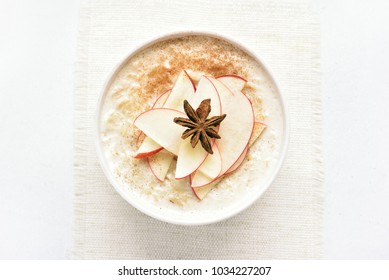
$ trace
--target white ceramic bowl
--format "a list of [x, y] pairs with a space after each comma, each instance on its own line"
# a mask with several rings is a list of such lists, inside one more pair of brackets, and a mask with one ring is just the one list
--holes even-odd
[[[231, 217], [239, 213], [247, 208], [255, 202], [265, 192], [275, 179], [280, 169], [285, 157], [288, 145], [289, 129], [288, 120], [286, 110], [285, 101], [276, 82], [271, 74], [269, 70], [254, 52], [249, 50], [241, 44], [229, 38], [214, 33], [193, 31], [171, 33], [151, 40], [136, 48], [127, 55], [113, 70], [109, 76], [104, 86], [99, 99], [97, 108], [96, 131], [97, 152], [101, 166], [108, 180], [119, 194], [130, 204], [142, 212], [152, 217], [165, 222], [182, 225], [203, 225], [218, 222]], [[234, 208], [216, 215], [211, 214], [201, 216], [194, 219], [187, 220], [171, 212], [162, 212], [153, 205], [143, 204], [138, 198], [123, 190], [120, 186], [109, 167], [109, 163], [105, 157], [101, 137], [101, 114], [104, 101], [110, 86], [119, 72], [134, 55], [156, 43], [167, 40], [191, 35], [199, 35], [207, 36], [226, 41], [230, 43], [256, 60], [265, 70], [275, 86], [281, 106], [283, 118], [283, 137], [281, 145], [280, 154], [276, 166], [273, 168], [271, 176], [264, 182], [259, 191], [254, 195], [244, 199]]]

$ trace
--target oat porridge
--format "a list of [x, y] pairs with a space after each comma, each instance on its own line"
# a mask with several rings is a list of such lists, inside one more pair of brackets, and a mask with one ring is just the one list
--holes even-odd
[[[166, 214], [175, 213], [182, 219], [189, 219], [214, 213], [229, 211], [238, 205], [243, 197], [255, 196], [256, 192], [261, 192], [264, 184], [272, 174], [280, 156], [284, 134], [283, 110], [276, 87], [266, 70], [252, 57], [226, 41], [203, 35], [194, 35], [160, 41], [133, 55], [119, 71], [103, 97], [99, 130], [103, 155], [108, 163], [108, 168], [123, 194], [134, 197], [142, 204], [149, 204], [154, 208]], [[229, 103], [234, 104], [234, 108], [215, 97], [207, 98], [202, 92], [211, 92], [213, 87], [218, 95], [225, 89], [242, 94], [249, 102], [240, 97]], [[194, 120], [203, 116], [202, 127], [193, 125]], [[208, 127], [203, 126], [206, 120], [216, 125]], [[198, 112], [200, 116], [188, 114], [188, 110], [193, 113]], [[164, 119], [166, 115], [172, 120], [167, 123]], [[220, 120], [224, 110], [229, 112]], [[184, 106], [183, 99], [190, 100]], [[186, 139], [181, 134], [187, 132]], [[177, 141], [171, 140], [174, 134]], [[183, 142], [188, 146], [185, 151]], [[253, 111], [248, 110], [249, 103]], [[184, 98], [192, 95], [197, 97]], [[231, 132], [232, 127], [238, 128]]]

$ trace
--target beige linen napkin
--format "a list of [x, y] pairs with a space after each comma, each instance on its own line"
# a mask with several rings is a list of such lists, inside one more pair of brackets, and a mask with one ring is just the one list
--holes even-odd
[[[80, 14], [79, 51], [76, 75], [77, 80], [75, 98], [75, 213], [73, 257], [84, 259], [284, 259], [311, 259], [320, 258], [322, 253], [322, 204], [321, 115], [319, 61], [319, 31], [318, 20], [306, 4], [299, 1], [284, 2], [268, 1], [240, 1], [234, 0], [212, 1], [91, 1], [83, 3]], [[177, 226], [155, 220], [139, 212], [119, 196], [106, 180], [99, 165], [94, 146], [95, 112], [98, 96], [110, 71], [135, 46], [158, 35], [179, 30], [195, 30], [217, 32], [236, 39], [257, 52], [271, 69], [285, 96], [289, 111], [291, 130], [289, 151], [284, 165], [274, 184], [252, 207], [231, 219], [212, 225], [193, 227]]]

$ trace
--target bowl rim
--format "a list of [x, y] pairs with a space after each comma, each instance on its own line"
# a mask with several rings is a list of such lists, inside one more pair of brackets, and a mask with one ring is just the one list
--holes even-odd
[[[95, 120], [95, 144], [99, 162], [105, 176], [109, 182], [120, 195], [125, 200], [136, 209], [145, 214], [158, 220], [172, 224], [189, 226], [204, 225], [216, 223], [230, 218], [247, 209], [265, 193], [273, 183], [275, 179], [278, 175], [283, 164], [288, 150], [290, 129], [289, 124], [289, 116], [285, 99], [281, 91], [280, 86], [274, 78], [273, 74], [265, 63], [263, 59], [258, 56], [255, 52], [248, 48], [238, 41], [228, 36], [213, 32], [196, 30], [188, 30], [184, 31], [178, 31], [161, 34], [134, 47], [124, 58], [120, 60], [110, 72], [100, 92], [96, 107]], [[186, 36], [206, 36], [217, 39], [226, 41], [241, 50], [247, 54], [260, 64], [268, 75], [275, 87], [278, 96], [282, 111], [283, 123], [283, 137], [281, 151], [276, 166], [275, 166], [269, 179], [264, 182], [264, 187], [254, 196], [237, 207], [223, 215], [219, 215], [215, 217], [211, 215], [202, 221], [184, 221], [175, 219], [165, 215], [156, 213], [140, 203], [138, 203], [119, 187], [119, 184], [112, 174], [108, 165], [108, 161], [105, 156], [101, 139], [101, 124], [103, 101], [112, 83], [118, 74], [130, 59], [143, 50], [159, 42]]]

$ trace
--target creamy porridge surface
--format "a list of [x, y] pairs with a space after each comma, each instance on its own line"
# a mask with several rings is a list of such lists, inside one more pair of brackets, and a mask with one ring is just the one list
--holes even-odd
[[[275, 86], [267, 73], [258, 62], [248, 55], [225, 41], [205, 36], [189, 36], [176, 39], [171, 39], [152, 45], [131, 58], [120, 71], [111, 85], [104, 99], [100, 127], [104, 155], [109, 163], [109, 168], [124, 192], [154, 206], [167, 211], [182, 211], [193, 213], [210, 210], [221, 211], [231, 205], [238, 203], [242, 196], [249, 196], [262, 190], [262, 186], [271, 175], [279, 158], [283, 132], [282, 109]], [[137, 138], [140, 132], [133, 124], [134, 119], [141, 113], [151, 108], [158, 96], [171, 89], [177, 76], [184, 69], [196, 82], [203, 74], [215, 76], [234, 74], [244, 77], [248, 82], [242, 91], [252, 100], [256, 121], [265, 122], [269, 126], [251, 148], [242, 166], [232, 174], [227, 176], [201, 202], [194, 196], [187, 179], [174, 180], [175, 161], [172, 165], [164, 182], [158, 181], [152, 174], [145, 159], [137, 159], [133, 157], [137, 150]]]

